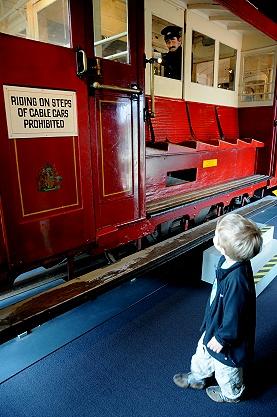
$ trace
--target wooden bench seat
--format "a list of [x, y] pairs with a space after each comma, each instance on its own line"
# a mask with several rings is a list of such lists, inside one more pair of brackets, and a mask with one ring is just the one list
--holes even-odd
[[[215, 105], [193, 102], [186, 102], [180, 99], [171, 99], [159, 97], [155, 101], [155, 109], [156, 117], [151, 119], [152, 139], [150, 135], [149, 122], [147, 128], [146, 145], [146, 199], [147, 203], [161, 199], [173, 197], [178, 194], [201, 190], [214, 185], [249, 177], [255, 174], [257, 147], [263, 146], [263, 143], [250, 138], [246, 139], [239, 139], [237, 113], [236, 109], [226, 107], [218, 113]], [[223, 125], [219, 124], [219, 114]], [[222, 134], [226, 129], [226, 135]]]

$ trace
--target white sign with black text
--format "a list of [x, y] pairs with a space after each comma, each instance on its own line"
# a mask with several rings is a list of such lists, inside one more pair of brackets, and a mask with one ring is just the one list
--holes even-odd
[[10, 86], [3, 85], [8, 132], [9, 138], [59, 137], [74, 136], [78, 136], [76, 97], [76, 93], [72, 91], [55, 90]]

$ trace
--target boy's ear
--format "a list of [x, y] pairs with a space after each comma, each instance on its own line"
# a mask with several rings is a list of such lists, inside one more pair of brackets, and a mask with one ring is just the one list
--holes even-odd
[[225, 257], [226, 254], [224, 248], [221, 248], [220, 246], [220, 250], [223, 256], [224, 255]]

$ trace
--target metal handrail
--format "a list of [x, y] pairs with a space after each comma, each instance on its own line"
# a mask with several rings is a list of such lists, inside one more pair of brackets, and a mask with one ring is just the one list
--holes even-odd
[[103, 44], [108, 43], [114, 40], [121, 38], [125, 36], [127, 36], [127, 31], [123, 32], [122, 32], [118, 34], [108, 37], [98, 41], [94, 42], [94, 46], [98, 46]]
[[128, 53], [127, 49], [126, 51], [124, 51], [117, 53], [107, 56], [103, 57], [105, 59], [110, 59], [110, 60], [119, 58], [123, 56], [126, 56]]
[[131, 88], [127, 88], [118, 86], [101, 84], [98, 82], [93, 82], [92, 86], [94, 89], [101, 90], [108, 90], [125, 93], [130, 94], [135, 94], [139, 95], [142, 94], [143, 91], [140, 89], [136, 87]]
[[155, 75], [154, 60], [153, 58], [149, 60], [150, 66], [150, 88], [151, 104], [150, 118], [155, 118]]

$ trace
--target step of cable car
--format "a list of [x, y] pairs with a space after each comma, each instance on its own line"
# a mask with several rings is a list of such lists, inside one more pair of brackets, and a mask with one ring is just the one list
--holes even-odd
[[257, 174], [252, 176], [240, 179], [230, 181], [203, 189], [200, 189], [196, 191], [190, 192], [187, 191], [182, 193], [181, 190], [177, 195], [151, 201], [146, 202], [146, 209], [148, 217], [154, 217], [158, 213], [185, 205], [193, 204], [197, 201], [204, 199], [212, 195], [218, 195], [218, 196], [227, 192], [229, 193], [237, 189], [241, 192], [241, 188], [246, 187], [254, 186], [255, 185], [259, 188], [259, 183], [263, 183], [269, 179], [269, 176], [265, 175], [259, 175]]
[[[256, 296], [258, 296], [269, 284], [277, 275], [277, 240], [273, 239], [274, 231], [274, 226], [271, 226], [257, 223], [262, 232], [263, 240], [263, 247], [261, 252], [251, 260], [251, 263], [254, 275], [254, 279], [256, 288]], [[202, 281], [212, 284], [215, 277], [215, 269], [221, 256], [214, 246], [212, 246], [203, 252], [202, 273]]]

